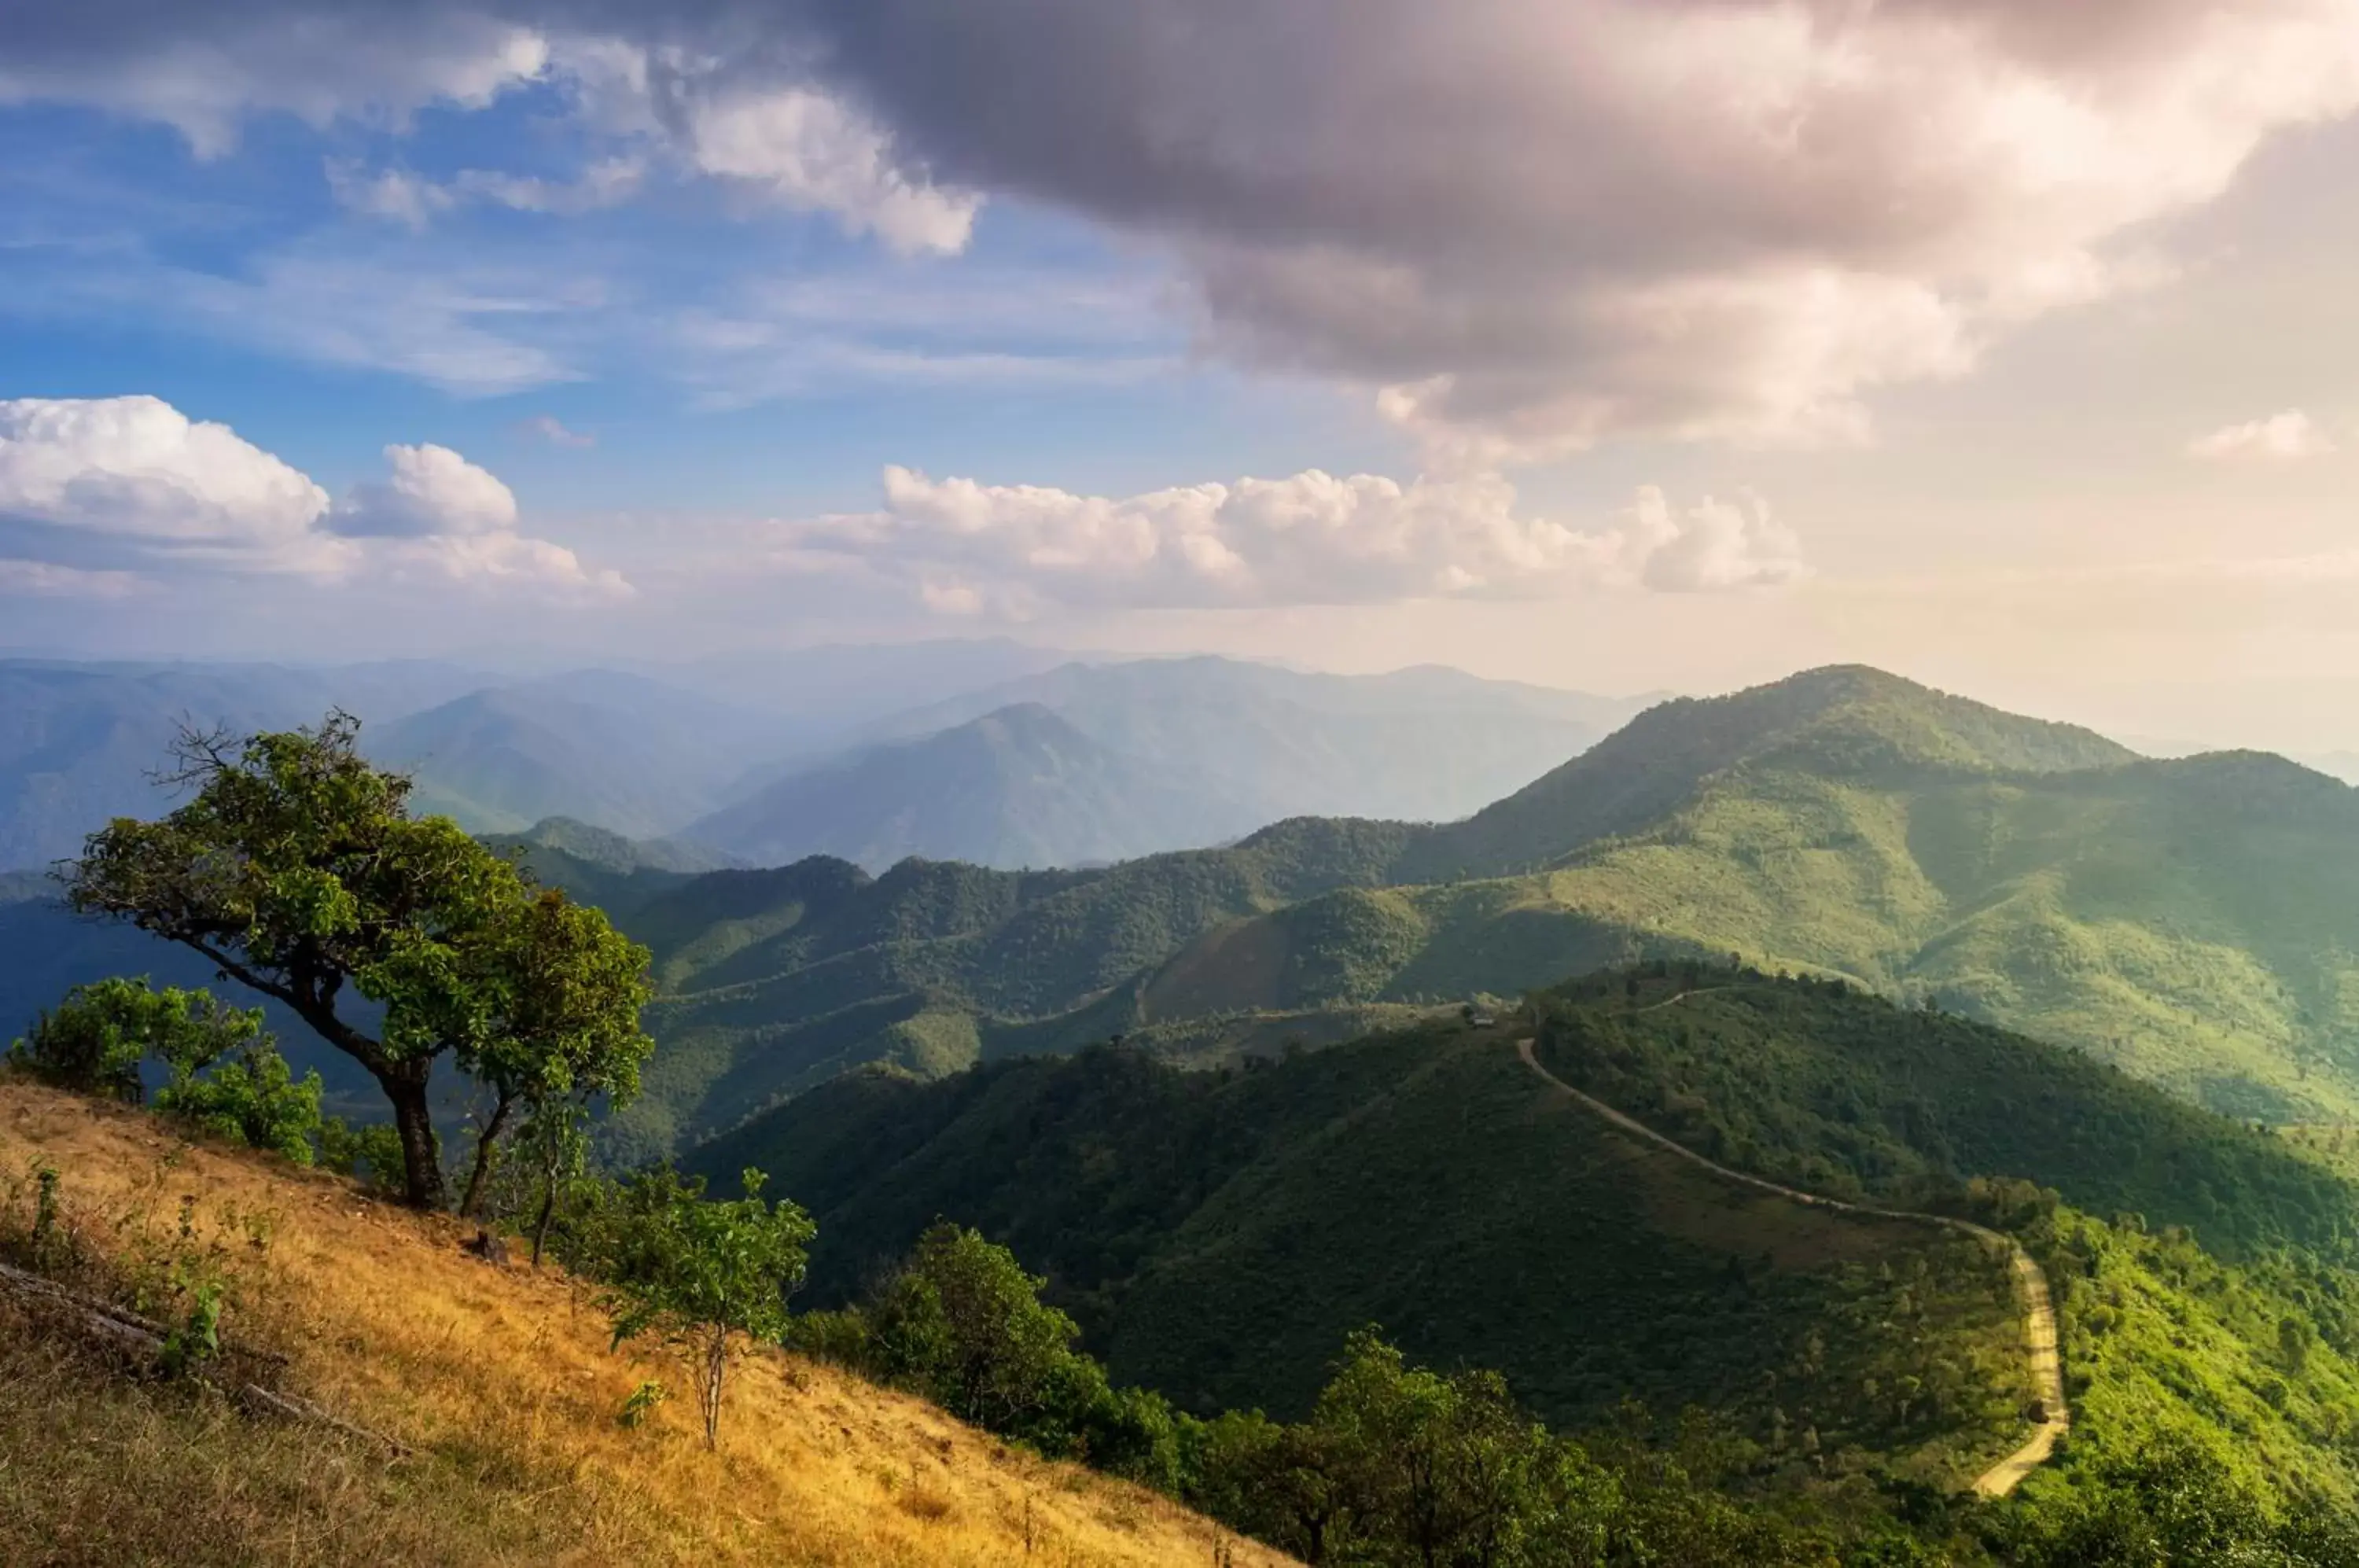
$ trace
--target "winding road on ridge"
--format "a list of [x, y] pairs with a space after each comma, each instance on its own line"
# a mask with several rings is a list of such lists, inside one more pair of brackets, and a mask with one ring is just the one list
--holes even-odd
[[2057, 1440], [2071, 1428], [2071, 1415], [2063, 1389], [2056, 1319], [2045, 1273], [2019, 1243], [1997, 1231], [1949, 1216], [1860, 1205], [1810, 1193], [1724, 1167], [1554, 1076], [1538, 1060], [1532, 1037], [1515, 1041], [1520, 1059], [1532, 1073], [1622, 1131], [1699, 1166], [1727, 1181], [1767, 1192], [1810, 1207], [1875, 1218], [1932, 1225], [1968, 1235], [2009, 1257], [2016, 1295], [2024, 1318], [2027, 1354], [2043, 1418], [2026, 1443], [1974, 1479], [1973, 1490], [1984, 1497], [2002, 1497], [2050, 1456]]

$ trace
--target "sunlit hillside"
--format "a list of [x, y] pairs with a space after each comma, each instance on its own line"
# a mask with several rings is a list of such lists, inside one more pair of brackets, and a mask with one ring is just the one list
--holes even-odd
[[169, 1296], [174, 1281], [218, 1269], [230, 1279], [224, 1345], [286, 1356], [283, 1387], [410, 1449], [407, 1456], [315, 1426], [256, 1421], [198, 1389], [123, 1379], [14, 1291], [0, 1292], [0, 1538], [10, 1563], [788, 1563], [821, 1565], [1273, 1563], [1283, 1561], [1140, 1489], [1031, 1457], [951, 1421], [929, 1405], [774, 1353], [753, 1357], [731, 1387], [717, 1455], [704, 1452], [685, 1395], [629, 1429], [617, 1417], [645, 1380], [686, 1381], [660, 1358], [609, 1352], [607, 1319], [561, 1274], [472, 1258], [454, 1222], [387, 1208], [343, 1180], [181, 1142], [154, 1119], [13, 1082], [0, 1084], [0, 1219], [27, 1223], [43, 1164], [57, 1171], [60, 1229], [78, 1253]]

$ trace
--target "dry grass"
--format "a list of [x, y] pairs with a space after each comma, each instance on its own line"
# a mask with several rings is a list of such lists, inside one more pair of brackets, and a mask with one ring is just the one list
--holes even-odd
[[[11, 1561], [48, 1563], [771, 1563], [855, 1566], [1212, 1564], [1222, 1547], [1213, 1526], [1155, 1494], [1016, 1452], [918, 1401], [772, 1352], [750, 1358], [734, 1374], [718, 1455], [702, 1451], [686, 1399], [663, 1406], [635, 1431], [615, 1417], [644, 1378], [684, 1383], [673, 1367], [608, 1352], [604, 1319], [560, 1273], [489, 1266], [461, 1252], [459, 1227], [374, 1203], [345, 1181], [257, 1157], [184, 1144], [154, 1118], [9, 1082], [0, 1084], [0, 1178], [45, 1160], [59, 1169], [68, 1217], [92, 1248], [125, 1247], [179, 1224], [183, 1197], [192, 1197], [199, 1240], [220, 1237], [240, 1281], [223, 1332], [288, 1354], [291, 1388], [419, 1451], [392, 1464], [326, 1432], [255, 1423], [199, 1390], [127, 1381], [0, 1309], [0, 1534]], [[1240, 1565], [1285, 1561], [1249, 1543], [1229, 1543]]]

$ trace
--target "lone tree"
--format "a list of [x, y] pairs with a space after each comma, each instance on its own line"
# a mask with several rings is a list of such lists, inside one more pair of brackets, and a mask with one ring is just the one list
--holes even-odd
[[696, 1388], [707, 1448], [714, 1449], [727, 1370], [735, 1337], [775, 1343], [788, 1332], [789, 1298], [802, 1281], [816, 1225], [805, 1211], [786, 1198], [772, 1205], [761, 1197], [765, 1173], [750, 1168], [743, 1175], [744, 1198], [725, 1202], [706, 1199], [702, 1178], [683, 1179], [667, 1166], [636, 1174], [592, 1225], [585, 1263], [607, 1284], [603, 1299], [612, 1317], [614, 1345], [651, 1334], [687, 1363]]
[[[326, 1041], [364, 1066], [386, 1092], [401, 1140], [408, 1200], [417, 1207], [440, 1207], [445, 1195], [428, 1092], [434, 1063], [446, 1054], [507, 1099], [580, 1094], [627, 1098], [652, 1042], [637, 1028], [648, 995], [647, 952], [615, 933], [602, 914], [533, 886], [525, 873], [445, 818], [410, 815], [408, 778], [373, 767], [356, 749], [358, 721], [334, 712], [318, 727], [232, 737], [185, 730], [163, 781], [194, 791], [188, 802], [156, 822], [120, 818], [88, 839], [83, 857], [61, 874], [75, 909], [122, 920], [205, 955], [222, 974], [284, 1004]], [[477, 1157], [487, 1166], [499, 1127], [488, 1126]]]

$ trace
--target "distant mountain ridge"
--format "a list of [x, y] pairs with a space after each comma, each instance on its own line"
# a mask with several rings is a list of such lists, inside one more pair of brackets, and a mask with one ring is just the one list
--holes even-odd
[[1152, 765], [1100, 744], [1046, 706], [1027, 702], [995, 710], [922, 738], [880, 745], [779, 781], [745, 800], [690, 825], [683, 835], [755, 863], [777, 865], [816, 855], [832, 855], [880, 871], [915, 855], [995, 867], [1068, 866], [1129, 858], [1140, 846], [1214, 844], [1251, 830], [1263, 821], [1251, 803], [1230, 797], [1202, 775]]
[[1440, 821], [1462, 817], [1589, 746], [1638, 705], [1631, 702], [1481, 679], [1432, 666], [1373, 676], [1318, 675], [1232, 659], [1203, 657], [1060, 666], [876, 721], [849, 755], [799, 764], [759, 790], [686, 829], [686, 835], [748, 862], [775, 863], [806, 852], [840, 855], [879, 871], [908, 854], [1011, 867], [1089, 865], [1223, 843], [1271, 822], [1303, 814]]

